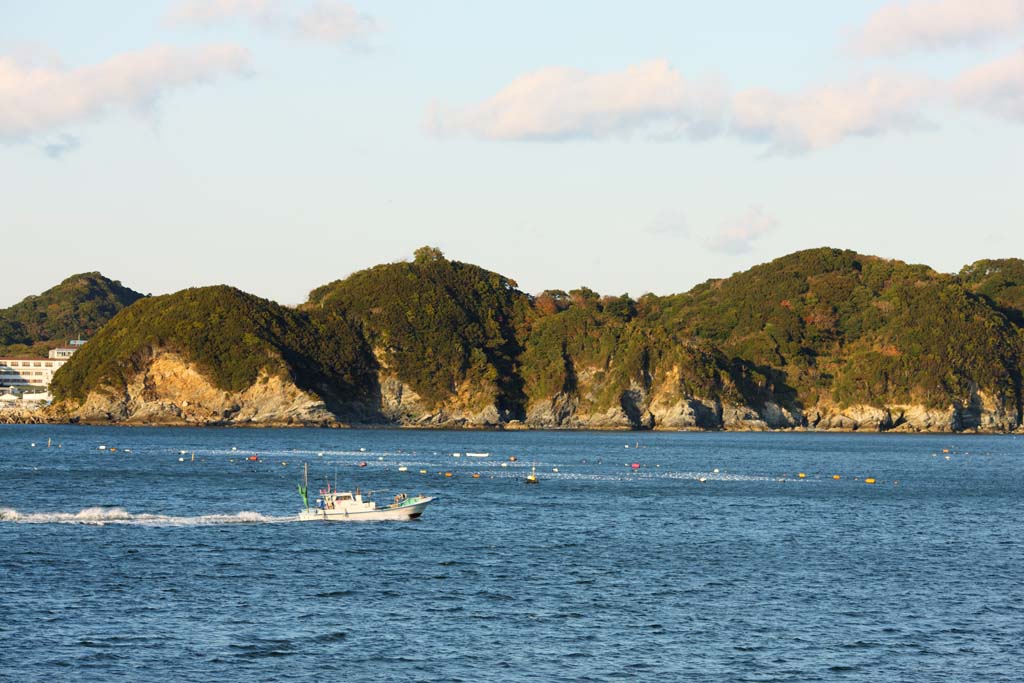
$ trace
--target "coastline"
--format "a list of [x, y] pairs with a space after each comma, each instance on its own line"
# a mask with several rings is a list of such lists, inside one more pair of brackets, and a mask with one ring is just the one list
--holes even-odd
[[254, 421], [112, 420], [81, 419], [76, 417], [48, 415], [45, 408], [29, 410], [21, 409], [15, 414], [8, 414], [14, 411], [0, 411], [0, 425], [75, 425], [89, 427], [138, 427], [147, 428], [164, 427], [187, 428], [254, 429], [328, 429], [452, 431], [457, 432], [610, 432], [636, 434], [645, 433], [768, 433], [854, 434], [963, 435], [1011, 436], [1024, 434], [1024, 426], [1013, 429], [990, 429], [978, 428], [956, 429], [923, 429], [898, 427], [889, 429], [862, 427], [832, 427], [822, 428], [799, 425], [790, 427], [724, 426], [719, 428], [654, 426], [646, 427], [599, 425], [560, 426], [546, 425], [531, 425], [519, 422], [491, 424], [471, 424], [457, 421], [423, 424], [425, 423], [315, 421], [283, 420]]

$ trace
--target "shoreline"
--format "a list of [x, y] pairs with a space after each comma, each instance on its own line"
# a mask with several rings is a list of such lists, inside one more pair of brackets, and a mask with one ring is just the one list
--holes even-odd
[[6, 421], [0, 412], [0, 426], [33, 425], [64, 425], [88, 427], [149, 428], [242, 429], [288, 429], [350, 430], [410, 430], [464, 432], [589, 432], [635, 434], [650, 433], [790, 433], [831, 434], [957, 435], [978, 436], [1012, 436], [1024, 434], [1024, 427], [1013, 430], [987, 430], [981, 429], [937, 430], [829, 428], [823, 429], [802, 426], [764, 429], [750, 428], [732, 429], [728, 428], [710, 429], [693, 427], [681, 428], [654, 427], [650, 428], [615, 427], [566, 427], [515, 425], [500, 424], [496, 425], [434, 424], [361, 423], [267, 422], [187, 422], [164, 421], [160, 422], [102, 421], [63, 418], [58, 419], [47, 416], [14, 416]]

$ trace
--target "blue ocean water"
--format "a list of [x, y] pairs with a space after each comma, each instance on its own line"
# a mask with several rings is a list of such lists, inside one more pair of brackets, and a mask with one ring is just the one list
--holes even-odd
[[[1024, 482], [1024, 437], [701, 433], [463, 432], [376, 430], [272, 430], [0, 426], [0, 680], [306, 681], [316, 679], [427, 681], [1024, 681], [1024, 549], [1021, 542]], [[399, 491], [440, 496], [417, 522], [346, 524], [294, 521], [302, 502], [295, 488], [308, 462], [314, 491], [326, 478], [344, 488], [380, 489], [384, 501]], [[521, 480], [535, 464], [541, 484], [527, 487]], [[489, 452], [488, 458], [467, 458], [465, 452]]]

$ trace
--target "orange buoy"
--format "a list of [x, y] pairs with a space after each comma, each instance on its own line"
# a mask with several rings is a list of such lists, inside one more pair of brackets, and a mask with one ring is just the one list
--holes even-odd
[[447, 478], [449, 478], [453, 476], [453, 473], [449, 471], [447, 472], [445, 472], [444, 475]]
[[835, 476], [834, 474], [832, 478], [835, 480], [839, 480], [841, 479], [840, 475], [836, 474]]
[[480, 474], [478, 473], [473, 473], [471, 478], [478, 479], [480, 478]]

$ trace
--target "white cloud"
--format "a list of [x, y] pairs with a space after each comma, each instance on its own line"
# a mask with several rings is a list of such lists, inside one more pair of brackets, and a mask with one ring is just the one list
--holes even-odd
[[373, 17], [357, 12], [349, 3], [332, 0], [321, 0], [304, 10], [296, 12], [286, 3], [281, 0], [179, 0], [172, 5], [165, 17], [170, 24], [214, 24], [235, 21], [244, 21], [252, 23], [263, 29], [302, 39], [338, 45], [357, 44], [379, 29]]
[[962, 106], [972, 107], [1019, 122], [1024, 123], [1024, 49], [1015, 54], [971, 69], [954, 80], [951, 89], [954, 100]]
[[741, 215], [721, 225], [718, 231], [706, 241], [706, 246], [715, 251], [736, 254], [748, 252], [752, 249], [754, 241], [773, 232], [778, 227], [778, 221], [769, 215], [759, 206], [752, 206]]
[[864, 27], [857, 32], [852, 41], [852, 48], [863, 54], [900, 54], [919, 49], [938, 49], [981, 42], [1010, 35], [1024, 30], [1024, 0], [916, 0], [885, 6], [872, 15]]
[[249, 58], [246, 50], [232, 46], [215, 46], [194, 50], [154, 47], [138, 52], [122, 54], [98, 64], [75, 68], [24, 65], [10, 58], [0, 57], [0, 139], [18, 139], [55, 130], [66, 125], [97, 118], [117, 107], [137, 107], [152, 104], [166, 91], [208, 81], [225, 74], [238, 74], [247, 70]]
[[430, 111], [426, 125], [428, 132], [442, 136], [465, 135], [493, 140], [545, 140], [598, 139], [646, 132], [671, 137], [685, 134], [696, 138], [709, 137], [718, 131], [722, 123], [724, 96], [716, 83], [697, 84], [687, 81], [663, 59], [628, 67], [623, 71], [601, 74], [561, 67], [548, 67], [517, 78], [493, 97], [477, 105], [454, 109], [436, 106]]
[[794, 95], [783, 94], [764, 89], [741, 91], [733, 99], [733, 131], [745, 139], [770, 143], [775, 149], [788, 152], [800, 152], [832, 146], [851, 136], [871, 137], [895, 130], [908, 130], [926, 126], [921, 110], [925, 104], [935, 97], [935, 85], [919, 79], [879, 76], [849, 84], [816, 88]]
[[312, 7], [305, 13], [296, 18], [294, 25], [294, 32], [298, 37], [334, 44], [342, 44], [358, 41], [379, 29], [373, 18], [358, 12], [350, 5], [343, 3], [320, 2]]

